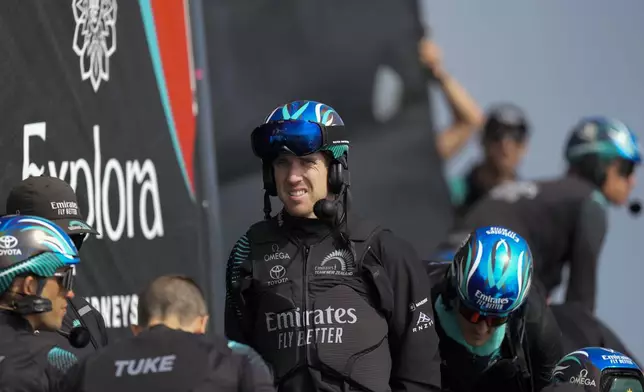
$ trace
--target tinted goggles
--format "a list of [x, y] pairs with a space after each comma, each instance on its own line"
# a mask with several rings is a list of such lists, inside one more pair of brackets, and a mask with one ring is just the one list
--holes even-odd
[[636, 164], [635, 162], [623, 159], [621, 159], [617, 162], [619, 162], [618, 170], [619, 174], [623, 177], [628, 177], [632, 176], [635, 171]]
[[54, 277], [58, 282], [66, 291], [71, 291], [73, 288], [74, 274], [74, 270], [71, 266], [63, 271], [58, 271], [54, 273]]
[[484, 315], [477, 311], [470, 308], [465, 305], [460, 301], [458, 301], [458, 309], [460, 314], [470, 323], [477, 324], [481, 322], [485, 322], [488, 326], [493, 327], [497, 327], [507, 323], [509, 316], [502, 317], [489, 315]]
[[527, 137], [527, 131], [524, 127], [514, 126], [496, 125], [485, 129], [483, 135], [483, 140], [490, 142], [497, 142], [502, 140], [507, 139], [513, 140], [519, 142], [523, 142]]
[[282, 152], [289, 152], [297, 156], [303, 156], [314, 153], [318, 151], [328, 143], [328, 133], [326, 127], [315, 122], [301, 121], [279, 121], [261, 125], [254, 130], [251, 135], [251, 141], [253, 152], [256, 156], [262, 159], [273, 159]]

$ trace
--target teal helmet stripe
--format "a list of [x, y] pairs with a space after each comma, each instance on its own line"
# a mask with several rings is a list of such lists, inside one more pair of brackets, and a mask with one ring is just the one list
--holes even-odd
[[609, 159], [621, 156], [613, 144], [608, 141], [600, 141], [598, 142], [578, 145], [570, 148], [568, 152], [568, 156], [572, 159], [590, 154], [598, 154], [600, 157]]
[[560, 360], [560, 363], [567, 361], [571, 361], [575, 362], [580, 365], [582, 365], [580, 360], [575, 356], [571, 354], [569, 355], [568, 355]]
[[282, 108], [282, 115], [283, 119], [288, 120], [291, 118], [290, 113], [289, 113], [287, 105], [284, 105]]
[[[320, 122], [323, 124], [327, 124], [325, 123], [329, 120], [329, 116], [336, 112], [333, 110], [329, 110], [325, 112]], [[316, 108], [316, 112], [320, 112], [319, 111], [321, 105], [318, 105]], [[319, 114], [318, 117], [319, 119]], [[308, 106], [308, 103], [307, 104]]]
[[[498, 260], [499, 257], [507, 257], [509, 260], [508, 250], [508, 246], [505, 240], [501, 240], [501, 241], [495, 244], [495, 252], [490, 252], [489, 257], [490, 259], [488, 263], [488, 277], [490, 286], [501, 290], [504, 285], [509, 277], [512, 276], [513, 269], [507, 268], [507, 263], [503, 260]], [[503, 271], [500, 278], [497, 282], [494, 269], [500, 269], [506, 268]], [[505, 251], [500, 255], [497, 251], [501, 246], [505, 246]], [[494, 255], [498, 259], [496, 260], [491, 260]]]
[[43, 277], [49, 277], [53, 276], [57, 269], [65, 266], [66, 264], [59, 255], [52, 253], [42, 253], [23, 262], [15, 264], [1, 271], [0, 272], [0, 293], [5, 291], [8, 289], [15, 277], [27, 273], [31, 273]]
[[21, 229], [21, 231], [37, 230], [45, 233], [54, 241], [47, 240], [42, 242], [52, 249], [52, 251], [67, 255], [76, 255], [77, 251], [73, 249], [67, 239], [63, 238], [58, 232], [56, 228], [43, 221], [29, 218], [21, 218], [20, 223], [31, 223], [35, 225], [33, 226]]
[[[525, 296], [529, 289], [531, 285], [530, 273], [530, 269], [529, 268], [525, 268], [523, 272], [523, 280], [522, 278], [523, 286], [523, 296]], [[522, 257], [526, 258], [526, 255], [522, 255]]]
[[288, 110], [288, 105], [284, 105], [282, 111], [282, 115], [285, 120], [297, 120], [304, 113], [305, 113], [309, 105], [309, 102], [306, 102], [303, 106], [299, 108], [296, 112], [291, 115]]
[[467, 287], [468, 279], [465, 278], [469, 273], [472, 260], [472, 247], [468, 246], [467, 252], [468, 250], [467, 257], [465, 267], [461, 272], [460, 270], [461, 276], [461, 292], [465, 294], [466, 292], [467, 294]]
[[334, 159], [338, 159], [340, 157], [344, 155], [348, 152], [349, 146], [347, 145], [332, 145], [330, 146], [324, 147], [320, 150], [323, 151], [328, 151], [332, 154]]
[[511, 311], [523, 304], [526, 294], [527, 294], [531, 284], [531, 280], [529, 278], [529, 268], [525, 268], [524, 264], [526, 261], [526, 255], [524, 251], [521, 251], [518, 258], [517, 263], [517, 277], [518, 281], [517, 283], [519, 288], [515, 302], [507, 311]]
[[495, 272], [493, 267], [496, 263], [495, 264], [495, 260], [493, 260], [493, 256], [496, 252], [490, 252], [489, 255], [489, 259], [487, 263], [488, 269], [487, 274], [488, 272], [488, 276], [489, 284], [492, 287], [497, 287], [495, 276]]
[[511, 269], [507, 268], [506, 269], [503, 273], [500, 280], [497, 282], [496, 287], [497, 289], [501, 290], [502, 288], [505, 284], [507, 280], [512, 274], [512, 273]]

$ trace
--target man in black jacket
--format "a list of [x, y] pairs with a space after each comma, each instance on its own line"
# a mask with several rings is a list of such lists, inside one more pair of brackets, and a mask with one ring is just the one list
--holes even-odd
[[[87, 224], [80, 210], [75, 192], [69, 184], [55, 177], [41, 176], [39, 177], [30, 177], [22, 181], [11, 190], [6, 202], [6, 214], [13, 214], [39, 216], [53, 221], [67, 233], [79, 251], [88, 235], [94, 235], [99, 233]], [[56, 344], [80, 357], [91, 353], [107, 344], [108, 340], [107, 333], [102, 315], [80, 295], [68, 299], [68, 306], [61, 330], [65, 334], [70, 334], [73, 328], [82, 329], [90, 333], [80, 333], [69, 339], [57, 332], [43, 332], [44, 335], [48, 335]]]
[[78, 360], [74, 354], [58, 346], [50, 334], [60, 329], [67, 307], [67, 300], [73, 296], [73, 267], [80, 261], [75, 246], [63, 230], [51, 221], [33, 216], [14, 215], [0, 218], [0, 391], [12, 391], [46, 392], [52, 390], [67, 369]]
[[[266, 220], [255, 224], [238, 240], [231, 253], [226, 273], [227, 287], [225, 331], [229, 338], [248, 344], [259, 352], [272, 368], [280, 392], [347, 390], [380, 392], [395, 391], [415, 392], [440, 390], [439, 364], [428, 281], [421, 262], [409, 244], [375, 225], [355, 219], [347, 211], [349, 178], [347, 160], [348, 142], [339, 134], [344, 125], [338, 114], [328, 106], [314, 101], [297, 101], [276, 108], [252, 134], [253, 152], [263, 160]], [[270, 217], [270, 195], [278, 196], [285, 207], [276, 216]]]
[[82, 360], [68, 372], [59, 390], [69, 392], [104, 392], [110, 391], [128, 392], [151, 391], [203, 391], [274, 392], [273, 381], [268, 368], [260, 357], [248, 347], [219, 337], [210, 340], [204, 336], [208, 320], [206, 304], [202, 291], [192, 279], [184, 276], [169, 275], [156, 278], [140, 293], [138, 307], [139, 325], [132, 328], [135, 336], [115, 343]]

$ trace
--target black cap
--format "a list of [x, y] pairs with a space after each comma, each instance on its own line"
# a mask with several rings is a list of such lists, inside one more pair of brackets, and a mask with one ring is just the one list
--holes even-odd
[[68, 234], [99, 234], [96, 230], [89, 226], [81, 214], [76, 195], [72, 187], [65, 182], [55, 177], [43, 176], [36, 177], [32, 176], [22, 181], [11, 190], [6, 202], [6, 214], [27, 215], [37, 216], [48, 219], [54, 222]]
[[508, 136], [518, 140], [524, 140], [528, 135], [530, 129], [525, 113], [519, 106], [507, 103], [496, 105], [489, 109], [487, 115], [487, 120], [484, 126], [483, 135], [483, 139], [500, 139]]

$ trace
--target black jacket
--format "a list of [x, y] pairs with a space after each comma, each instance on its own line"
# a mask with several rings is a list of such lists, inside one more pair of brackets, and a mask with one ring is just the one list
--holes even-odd
[[[508, 322], [505, 337], [500, 349], [500, 358], [477, 356], [446, 335], [436, 311], [437, 329], [440, 339], [440, 353], [442, 360], [442, 382], [444, 390], [458, 392], [495, 390], [496, 391], [520, 391], [519, 386], [525, 391], [539, 391], [550, 383], [553, 369], [564, 354], [561, 339], [561, 332], [541, 293], [536, 290], [530, 290], [527, 301]], [[428, 271], [432, 285], [432, 305], [441, 295], [444, 299], [452, 296], [446, 288], [446, 273], [450, 264], [446, 262], [428, 263]]]
[[516, 232], [526, 239], [533, 254], [536, 276], [549, 295], [561, 283], [563, 267], [567, 263], [571, 269], [565, 301], [582, 303], [591, 313], [595, 311], [598, 261], [606, 231], [606, 222], [605, 199], [591, 183], [577, 177], [569, 176], [558, 180], [509, 182], [492, 189], [487, 196], [474, 205], [456, 225], [455, 232], [471, 231], [479, 227], [492, 225], [505, 227]]
[[0, 392], [38, 392], [53, 391], [67, 369], [73, 365], [77, 360], [74, 354], [62, 349], [47, 335], [34, 331], [30, 324], [22, 317], [12, 312], [5, 310], [0, 310]]
[[346, 390], [350, 387], [357, 391], [431, 391], [440, 389], [439, 364], [437, 354], [437, 337], [433, 327], [432, 308], [428, 300], [430, 292], [424, 268], [412, 247], [389, 232], [362, 221], [349, 218], [348, 242], [345, 237], [319, 220], [297, 219], [280, 212], [276, 218], [253, 225], [232, 250], [227, 269], [226, 333], [229, 338], [249, 344], [259, 352], [273, 369], [279, 392]]
[[66, 392], [113, 392], [167, 391], [252, 392], [274, 392], [273, 381], [269, 371], [262, 359], [246, 346], [240, 345], [221, 338], [210, 339], [204, 336], [171, 329], [160, 325], [143, 332], [138, 336], [121, 340], [83, 359], [67, 373], [58, 390]]
[[87, 328], [90, 334], [90, 342], [83, 348], [77, 348], [71, 345], [67, 338], [56, 332], [48, 332], [42, 331], [41, 334], [46, 335], [56, 343], [60, 347], [75, 354], [79, 358], [83, 357], [94, 352], [108, 343], [107, 331], [105, 325], [102, 315], [94, 308], [82, 297], [75, 297], [68, 301], [68, 305], [63, 324], [61, 329], [65, 332], [69, 333], [73, 327], [80, 326]]
[[583, 347], [601, 347], [613, 349], [629, 357], [637, 362], [635, 358], [626, 347], [619, 337], [604, 323], [599, 319], [588, 311], [583, 305], [574, 303], [565, 303], [563, 304], [551, 305], [551, 309], [563, 334], [564, 351], [567, 353], [577, 350]]

